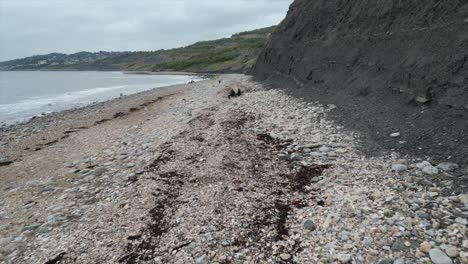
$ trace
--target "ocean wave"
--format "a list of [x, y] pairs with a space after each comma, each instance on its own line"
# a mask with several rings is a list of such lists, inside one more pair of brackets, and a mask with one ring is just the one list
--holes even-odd
[[94, 95], [101, 94], [106, 92], [125, 89], [129, 88], [135, 85], [116, 85], [118, 86], [101, 87], [79, 91], [69, 92], [62, 94], [55, 95], [42, 97], [34, 97], [23, 100], [15, 103], [5, 104], [0, 104], [0, 113], [5, 114], [13, 114], [31, 110], [36, 109], [40, 109], [48, 106], [65, 103], [76, 103], [78, 104], [86, 102], [81, 102], [80, 99], [90, 97]]

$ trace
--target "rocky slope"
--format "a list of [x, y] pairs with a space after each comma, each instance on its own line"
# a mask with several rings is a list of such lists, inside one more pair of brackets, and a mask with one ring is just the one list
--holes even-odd
[[[366, 143], [365, 150], [369, 153], [392, 149], [421, 156], [427, 155], [441, 160], [449, 158], [461, 163], [468, 163], [468, 85], [468, 0], [433, 0], [411, 1], [378, 0], [374, 1], [320, 0], [315, 1], [297, 0], [291, 6], [287, 16], [272, 35], [270, 42], [259, 58], [252, 71], [258, 80], [267, 80], [275, 87], [286, 88], [292, 94], [311, 101], [316, 100], [337, 105], [334, 116], [349, 128], [361, 131]], [[389, 137], [393, 133], [400, 133], [398, 137]]]

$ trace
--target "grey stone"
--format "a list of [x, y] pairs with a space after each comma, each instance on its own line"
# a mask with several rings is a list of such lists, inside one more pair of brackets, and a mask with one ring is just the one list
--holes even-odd
[[127, 163], [126, 167], [128, 168], [132, 168], [135, 167], [135, 163]]
[[[404, 251], [406, 247], [400, 240], [397, 240], [393, 242], [392, 247], [391, 246], [392, 251], [396, 252], [400, 252]], [[393, 263], [393, 259], [392, 262], [390, 263]]]
[[458, 256], [459, 254], [459, 252], [457, 248], [452, 246], [453, 247], [450, 247], [446, 249], [446, 253], [449, 257], [454, 258]]
[[4, 246], [11, 242], [11, 238], [0, 238], [0, 247]]
[[319, 152], [312, 152], [308, 154], [312, 157], [320, 157], [322, 154]]
[[322, 152], [327, 153], [325, 152], [330, 152], [331, 149], [328, 147], [324, 146], [320, 148], [319, 151]]
[[422, 96], [417, 96], [415, 100], [416, 100], [416, 102], [423, 104], [428, 102], [431, 101], [430, 98], [426, 97], [428, 96], [420, 95]]
[[394, 259], [390, 258], [384, 258], [386, 259], [382, 259], [378, 261], [378, 264], [392, 264], [394, 263]]
[[316, 230], [317, 227], [313, 221], [309, 219], [305, 220], [307, 221], [304, 221], [303, 225], [304, 229], [306, 229], [312, 231]]
[[349, 263], [351, 260], [351, 255], [349, 254], [338, 254], [336, 258], [338, 258], [336, 259], [342, 263]]
[[427, 161], [423, 161], [423, 162], [418, 163], [417, 162], [416, 167], [421, 170], [425, 167], [429, 166], [433, 166]]
[[455, 219], [455, 222], [460, 224], [462, 225], [466, 225], [464, 226], [468, 225], [468, 220], [464, 218], [458, 217]]
[[406, 165], [402, 164], [393, 164], [392, 166], [392, 170], [396, 172], [400, 172], [405, 171], [408, 169]]
[[438, 173], [439, 173], [438, 168], [433, 166], [425, 166], [422, 170], [423, 173], [430, 175], [434, 175]]
[[36, 223], [26, 226], [24, 226], [21, 230], [21, 232], [28, 231], [32, 231], [40, 227], [42, 225], [38, 223]]
[[319, 182], [325, 178], [322, 176], [316, 176], [312, 178], [311, 181], [312, 183], [316, 183]]
[[47, 218], [47, 223], [50, 225], [54, 225], [58, 223], [59, 221], [58, 217], [54, 215], [49, 215]]
[[88, 169], [84, 169], [80, 171], [80, 175], [83, 175], [81, 176], [85, 175], [91, 171]]
[[453, 263], [450, 257], [447, 256], [444, 252], [437, 248], [434, 248], [429, 251], [429, 255], [431, 260], [434, 264], [451, 264]]
[[198, 264], [208, 264], [209, 262], [209, 258], [206, 254], [204, 255], [200, 256], [202, 257], [197, 258], [195, 263]]
[[343, 231], [341, 235], [341, 241], [345, 242], [349, 240], [349, 232], [345, 231]]
[[394, 261], [393, 264], [405, 264], [405, 263], [404, 259], [398, 259]]
[[459, 166], [457, 164], [448, 162], [443, 162], [439, 164], [438, 165], [437, 167], [442, 170], [447, 172], [452, 171], [458, 169]]
[[423, 211], [419, 211], [415, 213], [417, 214], [417, 215], [420, 219], [425, 220], [430, 220], [432, 218], [431, 215]]
[[281, 255], [280, 253], [280, 257], [283, 261], [287, 261], [291, 259], [292, 257], [291, 255], [286, 253], [282, 253]]
[[14, 162], [11, 160], [6, 156], [0, 155], [0, 166], [5, 166], [10, 164]]
[[365, 239], [364, 240], [362, 245], [365, 247], [371, 247], [373, 245], [371, 240], [367, 238]]
[[294, 161], [297, 160], [301, 159], [302, 157], [300, 154], [296, 153], [292, 153], [290, 156], [290, 160]]
[[340, 149], [336, 149], [335, 152], [339, 154], [344, 154], [348, 152], [348, 150], [343, 148], [338, 148]]
[[95, 169], [92, 172], [93, 175], [96, 176], [100, 176], [106, 172], [107, 172], [107, 169], [103, 167], [99, 167]]
[[460, 194], [458, 197], [458, 198], [462, 204], [463, 203], [466, 206], [468, 207], [468, 194]]
[[395, 132], [395, 133], [390, 134], [390, 137], [395, 138], [400, 136], [401, 134], [399, 132]]
[[313, 149], [318, 148], [324, 145], [322, 144], [324, 143], [310, 143], [312, 144], [307, 144], [303, 146], [304, 149], [308, 148], [309, 149]]

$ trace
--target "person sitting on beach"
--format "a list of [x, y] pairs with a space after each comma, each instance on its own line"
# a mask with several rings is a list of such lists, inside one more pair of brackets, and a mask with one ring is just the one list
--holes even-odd
[[232, 88], [228, 96], [228, 99], [231, 99], [231, 97], [235, 97], [236, 95], [236, 93]]

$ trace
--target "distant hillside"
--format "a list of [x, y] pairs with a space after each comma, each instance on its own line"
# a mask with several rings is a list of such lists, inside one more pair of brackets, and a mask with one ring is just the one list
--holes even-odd
[[4, 62], [0, 62], [0, 70], [15, 70], [38, 69], [50, 69], [66, 67], [73, 65], [87, 63], [93, 63], [93, 62], [126, 54], [126, 52], [107, 52], [101, 51], [99, 52], [81, 52], [68, 55], [60, 53], [53, 53], [45, 55], [38, 55], [20, 59], [12, 60]]
[[136, 71], [176, 71], [199, 72], [244, 72], [250, 69], [256, 61], [256, 58], [265, 45], [275, 27], [269, 27], [251, 31], [243, 32], [233, 35], [232, 37], [209, 41], [202, 41], [186, 47], [167, 50], [134, 52], [100, 52], [96, 53], [82, 52], [70, 55], [55, 53], [30, 57], [21, 59], [4, 62], [0, 62], [0, 70], [113, 70]]

